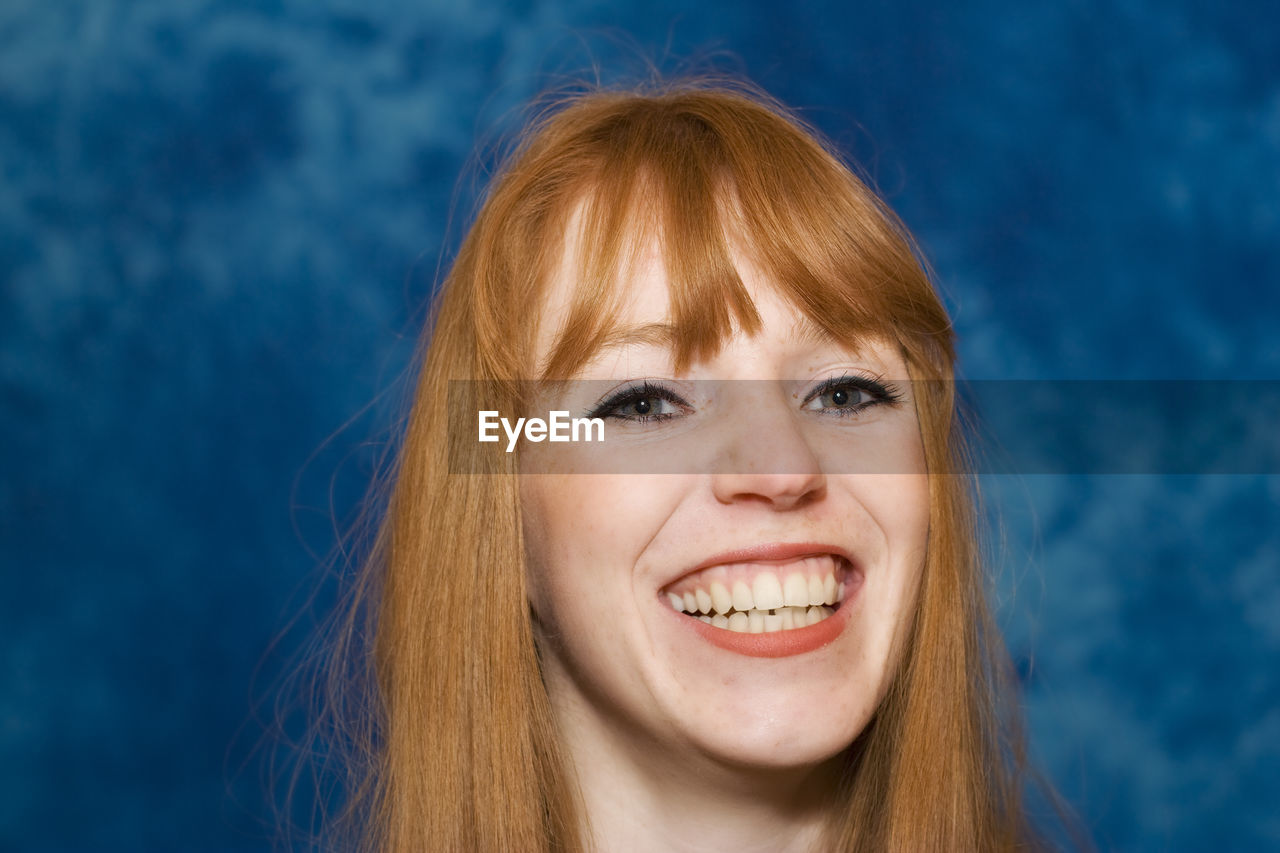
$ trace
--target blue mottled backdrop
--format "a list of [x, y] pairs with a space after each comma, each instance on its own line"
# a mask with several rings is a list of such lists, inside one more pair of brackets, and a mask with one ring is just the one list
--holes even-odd
[[[864, 166], [926, 245], [959, 326], [966, 375], [1002, 378], [1280, 378], [1280, 10], [1273, 2], [971, 2], [763, 3], [444, 2], [4, 0], [0, 15], [0, 849], [268, 849], [251, 701], [280, 674], [304, 630], [267, 650], [313, 584], [317, 561], [349, 518], [401, 393], [395, 390], [441, 256], [458, 239], [450, 204], [465, 214], [474, 186], [454, 187], [478, 140], [507, 129], [515, 109], [561, 74], [597, 65], [606, 79], [648, 57], [668, 71], [689, 55], [713, 55], [799, 108]], [[990, 477], [985, 487], [1005, 521], [998, 613], [1024, 678], [1034, 755], [1104, 849], [1185, 851], [1280, 846], [1280, 476]], [[1213, 407], [1211, 392], [1187, 403]]]

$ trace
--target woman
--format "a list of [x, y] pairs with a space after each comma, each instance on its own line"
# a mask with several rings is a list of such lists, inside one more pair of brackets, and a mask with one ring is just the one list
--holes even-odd
[[[384, 521], [354, 610], [346, 650], [352, 661], [370, 653], [377, 673], [358, 708], [350, 817], [369, 847], [384, 850], [998, 850], [1029, 842], [1019, 800], [1020, 747], [1000, 704], [1001, 649], [983, 603], [972, 512], [950, 393], [954, 357], [951, 325], [897, 218], [793, 117], [758, 93], [698, 84], [580, 96], [537, 121], [496, 179], [441, 291]], [[486, 411], [514, 421], [556, 409], [601, 419], [606, 442], [565, 444], [479, 441], [476, 421]]]

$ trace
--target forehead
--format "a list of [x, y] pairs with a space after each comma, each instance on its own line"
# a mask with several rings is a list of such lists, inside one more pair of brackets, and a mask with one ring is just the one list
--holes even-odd
[[572, 210], [561, 238], [562, 246], [558, 260], [548, 272], [537, 310], [534, 344], [537, 375], [543, 376], [550, 357], [580, 303], [589, 302], [606, 329], [650, 327], [651, 342], [670, 345], [669, 333], [660, 332], [657, 327], [671, 327], [669, 285], [660, 239], [653, 229], [631, 228], [621, 241], [619, 258], [607, 281], [589, 281], [585, 202], [579, 202]]
[[[565, 332], [565, 326], [586, 289], [594, 290], [605, 333], [598, 346], [579, 360], [579, 372], [618, 363], [620, 355], [645, 350], [675, 351], [682, 332], [672, 312], [672, 289], [658, 229], [635, 229], [624, 238], [622, 251], [610, 282], [585, 283], [584, 232], [581, 206], [574, 211], [565, 232], [560, 260], [548, 276], [539, 309], [535, 342], [538, 375], [543, 375], [547, 360]], [[732, 263], [763, 325], [745, 332], [737, 322], [725, 331], [724, 338], [745, 338], [761, 347], [779, 343], [812, 351], [836, 348], [869, 356], [890, 351], [890, 343], [877, 336], [851, 336], [840, 341], [784, 298], [780, 289], [772, 286], [767, 272], [745, 251], [746, 241], [726, 235], [726, 246]]]

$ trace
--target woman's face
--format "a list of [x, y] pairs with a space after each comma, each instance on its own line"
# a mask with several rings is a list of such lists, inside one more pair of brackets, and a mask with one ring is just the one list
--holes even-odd
[[[525, 444], [520, 476], [531, 602], [546, 687], [564, 735], [693, 769], [696, 761], [724, 767], [802, 768], [833, 758], [862, 732], [885, 693], [898, 647], [904, 638], [926, 549], [929, 493], [917, 418], [905, 364], [894, 346], [869, 341], [855, 352], [817, 334], [744, 256], [734, 260], [763, 322], [758, 335], [733, 334], [714, 356], [675, 376], [671, 350], [651, 327], [669, 322], [667, 277], [656, 248], [644, 254], [628, 286], [629, 303], [617, 323], [621, 329], [651, 328], [597, 354], [565, 391], [538, 405], [604, 418], [605, 444]], [[573, 285], [572, 269], [562, 269], [554, 284], [540, 324], [540, 356], [546, 357]]]

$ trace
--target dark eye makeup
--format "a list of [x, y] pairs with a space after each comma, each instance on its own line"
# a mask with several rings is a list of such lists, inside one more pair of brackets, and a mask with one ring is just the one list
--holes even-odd
[[[896, 406], [905, 398], [899, 388], [879, 378], [852, 374], [847, 374], [830, 378], [822, 382], [805, 397], [805, 408], [840, 417], [851, 416], [876, 405]], [[813, 406], [814, 403], [826, 403], [821, 406]]]
[[641, 423], [668, 420], [678, 415], [689, 413], [693, 409], [687, 402], [666, 385], [650, 380], [645, 380], [639, 383], [623, 387], [596, 404], [588, 416], [595, 418], [614, 419]]
[[[820, 383], [805, 396], [803, 403], [805, 409], [839, 417], [848, 417], [875, 406], [895, 406], [905, 399], [900, 389], [878, 377], [847, 374], [830, 378]], [[589, 412], [589, 417], [643, 423], [664, 421], [692, 412], [692, 406], [674, 390], [659, 381], [647, 379], [624, 387], [603, 398]]]

